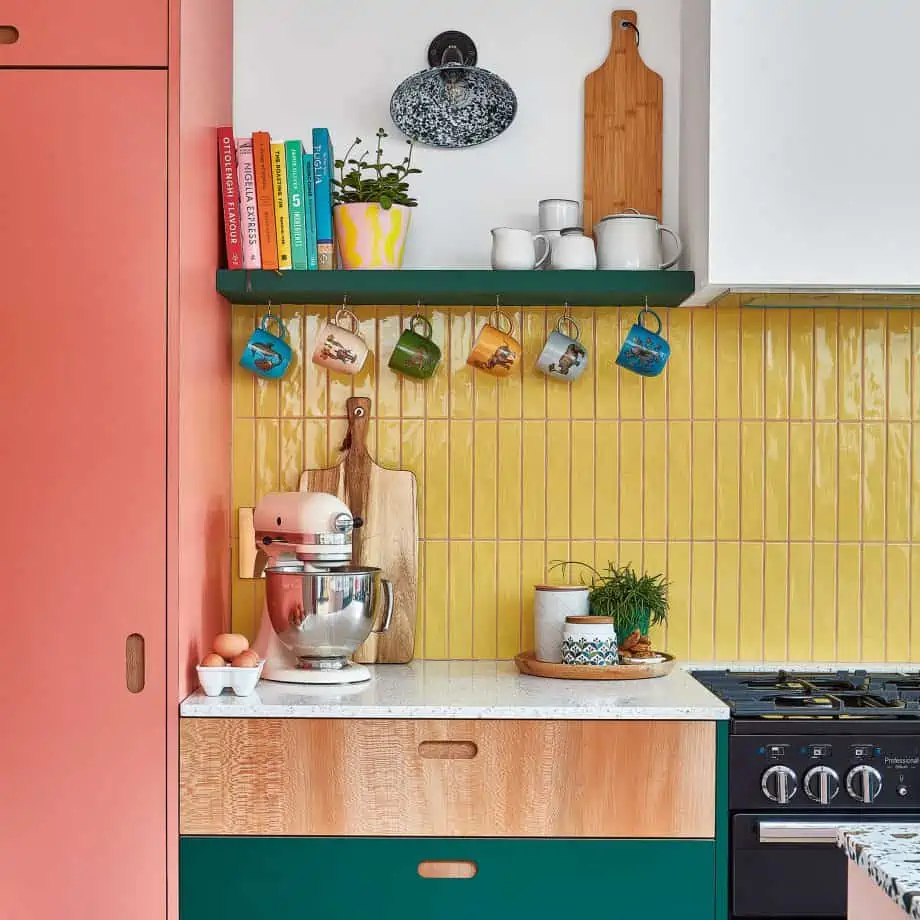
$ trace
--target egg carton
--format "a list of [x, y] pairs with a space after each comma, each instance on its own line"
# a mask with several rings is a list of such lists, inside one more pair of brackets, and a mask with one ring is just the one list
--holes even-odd
[[230, 688], [236, 696], [247, 696], [253, 693], [261, 675], [265, 663], [263, 659], [256, 667], [236, 667], [232, 666], [208, 667], [196, 666], [199, 682], [202, 689], [206, 696], [211, 697], [219, 696], [225, 688]]

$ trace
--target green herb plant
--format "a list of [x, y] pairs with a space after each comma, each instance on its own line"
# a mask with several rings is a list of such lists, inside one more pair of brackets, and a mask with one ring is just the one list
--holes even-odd
[[669, 584], [663, 575], [638, 574], [629, 564], [619, 567], [610, 562], [603, 572], [586, 563], [558, 561], [552, 563], [550, 568], [562, 567], [563, 572], [569, 567], [578, 566], [590, 573], [589, 615], [613, 617], [615, 630], [621, 642], [638, 628], [642, 636], [646, 636], [651, 626], [666, 622], [669, 610], [668, 590]]
[[417, 207], [418, 201], [409, 195], [408, 176], [421, 173], [420, 169], [412, 166], [413, 141], [406, 141], [409, 148], [407, 155], [396, 165], [383, 161], [382, 142], [389, 135], [381, 128], [376, 132], [377, 146], [375, 159], [368, 161], [369, 151], [365, 151], [358, 157], [351, 157], [352, 153], [363, 141], [357, 137], [346, 152], [344, 158], [335, 160], [335, 166], [339, 171], [339, 178], [333, 177], [333, 195], [335, 204], [364, 203], [378, 203], [382, 209], [389, 210], [394, 204], [409, 207]]

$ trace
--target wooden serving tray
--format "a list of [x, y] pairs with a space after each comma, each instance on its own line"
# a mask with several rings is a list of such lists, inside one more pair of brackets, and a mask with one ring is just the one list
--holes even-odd
[[533, 651], [519, 653], [514, 660], [519, 671], [523, 674], [546, 678], [588, 680], [630, 680], [656, 678], [664, 676], [672, 670], [676, 661], [675, 656], [660, 652], [655, 653], [665, 656], [666, 661], [647, 664], [636, 664], [605, 666], [583, 665], [571, 665], [541, 661], [536, 658]]

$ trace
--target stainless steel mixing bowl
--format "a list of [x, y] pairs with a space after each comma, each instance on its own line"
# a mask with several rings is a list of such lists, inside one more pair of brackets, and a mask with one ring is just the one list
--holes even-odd
[[[341, 668], [372, 631], [382, 633], [389, 629], [393, 610], [392, 586], [388, 580], [380, 577], [380, 568], [348, 566], [331, 570], [307, 570], [300, 564], [283, 564], [266, 569], [266, 604], [272, 626], [279, 639], [300, 661], [302, 668]], [[378, 581], [382, 583], [384, 599], [383, 623], [379, 629], [373, 630]]]

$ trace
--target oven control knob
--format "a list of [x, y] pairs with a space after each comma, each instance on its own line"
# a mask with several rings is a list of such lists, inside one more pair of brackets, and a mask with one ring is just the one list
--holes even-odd
[[832, 768], [823, 765], [812, 767], [803, 777], [803, 787], [807, 796], [812, 800], [826, 805], [838, 795], [840, 787], [839, 775]]
[[761, 780], [761, 788], [766, 798], [779, 804], [786, 804], [793, 798], [798, 788], [796, 773], [789, 767], [782, 765], [769, 767], [764, 773]]
[[850, 796], [857, 801], [866, 804], [871, 804], [878, 796], [882, 787], [882, 777], [878, 770], [869, 765], [859, 765], [850, 770], [846, 778], [846, 788]]

